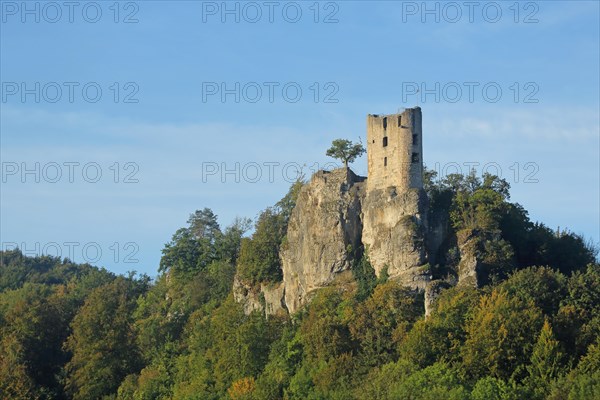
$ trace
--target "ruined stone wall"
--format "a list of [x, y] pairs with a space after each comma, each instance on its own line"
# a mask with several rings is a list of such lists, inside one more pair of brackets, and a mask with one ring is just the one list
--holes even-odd
[[415, 107], [398, 114], [382, 115], [368, 115], [367, 122], [368, 191], [384, 189], [391, 186], [396, 187], [398, 192], [402, 192], [411, 188], [421, 189], [423, 185], [422, 180], [423, 169], [422, 164], [422, 117], [420, 107]]

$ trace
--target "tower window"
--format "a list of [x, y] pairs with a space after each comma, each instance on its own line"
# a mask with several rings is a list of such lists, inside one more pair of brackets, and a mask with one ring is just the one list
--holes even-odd
[[419, 144], [416, 142], [418, 142], [418, 138], [417, 134], [413, 134], [412, 137], [412, 141], [413, 145]]
[[384, 117], [383, 120], [383, 129], [386, 130], [387, 128], [387, 117]]
[[398, 127], [401, 127], [401, 116], [398, 116]]
[[417, 153], [412, 153], [412, 157], [411, 159], [412, 163], [416, 163], [419, 162], [419, 154]]
[[388, 166], [387, 165], [387, 157], [384, 157], [384, 167]]
[[388, 145], [388, 138], [389, 137], [385, 136], [383, 138], [383, 147], [387, 147]]

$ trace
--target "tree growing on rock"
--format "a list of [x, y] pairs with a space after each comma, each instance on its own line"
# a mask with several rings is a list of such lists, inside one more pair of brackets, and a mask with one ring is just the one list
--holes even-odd
[[362, 144], [358, 143], [354, 144], [352, 141], [345, 139], [336, 139], [332, 141], [332, 146], [327, 150], [326, 155], [344, 162], [346, 169], [348, 168], [348, 164], [353, 162], [359, 157], [366, 152], [366, 151]]

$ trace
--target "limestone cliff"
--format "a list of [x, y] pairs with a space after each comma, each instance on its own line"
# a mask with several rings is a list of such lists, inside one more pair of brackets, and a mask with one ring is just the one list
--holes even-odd
[[331, 285], [348, 284], [352, 279], [351, 268], [354, 258], [367, 251], [371, 263], [378, 277], [385, 269], [390, 279], [397, 280], [407, 286], [423, 291], [431, 279], [425, 242], [427, 227], [427, 198], [422, 189], [411, 189], [398, 192], [396, 187], [366, 191], [366, 178], [357, 176], [349, 169], [317, 172], [301, 190], [289, 221], [286, 238], [280, 250], [283, 278], [282, 283], [251, 287], [236, 279], [234, 286], [234, 295], [237, 301], [243, 304], [246, 312], [265, 310], [266, 314], [272, 314], [286, 310], [293, 314], [309, 301], [316, 290]]
[[474, 230], [464, 230], [457, 233], [457, 242], [460, 255], [460, 261], [458, 265], [458, 283], [462, 285], [467, 285], [477, 287], [478, 285], [478, 273], [481, 268], [481, 256], [480, 252], [481, 242], [480, 238]]
[[234, 279], [233, 288], [232, 292], [235, 300], [242, 305], [245, 313], [248, 314], [256, 310], [265, 312], [265, 315], [271, 315], [287, 313], [287, 310], [284, 298], [284, 287], [283, 282], [277, 283], [262, 283], [256, 286], [250, 285], [244, 282], [236, 275]]
[[426, 222], [426, 207], [427, 201], [425, 193], [418, 189], [410, 189], [398, 194], [396, 187], [391, 187], [384, 190], [376, 190], [369, 192], [363, 202], [363, 223], [362, 242], [367, 250], [370, 261], [378, 277], [385, 267], [390, 279], [398, 279], [406, 285], [415, 288], [424, 289], [426, 283], [429, 279], [427, 268], [422, 266], [426, 263], [426, 255], [424, 239], [427, 227]]
[[348, 279], [340, 273], [350, 270], [355, 255], [366, 249], [377, 276], [386, 268], [390, 279], [396, 279], [410, 287], [424, 289], [429, 277], [427, 268], [422, 266], [427, 262], [423, 235], [426, 229], [426, 197], [422, 190], [416, 189], [398, 193], [394, 187], [383, 190], [377, 190], [366, 193], [366, 179], [355, 175], [351, 170], [340, 169], [332, 171], [318, 171], [301, 191], [288, 226], [286, 242], [281, 251], [285, 292], [285, 303], [289, 312], [293, 313], [308, 302], [315, 290]]
[[493, 279], [497, 279], [507, 271], [512, 270], [514, 266], [513, 251], [511, 246], [501, 236], [500, 231], [485, 231], [477, 229], [464, 229], [456, 233], [457, 239], [457, 246], [459, 251], [460, 257], [457, 270], [458, 284], [480, 287], [488, 283]]
[[442, 290], [443, 290], [448, 288], [452, 286], [447, 282], [440, 280], [437, 280], [428, 282], [425, 288], [424, 292], [424, 296], [425, 316], [429, 316], [433, 310], [436, 302]]
[[362, 222], [361, 217], [361, 202], [364, 197], [364, 178], [358, 177], [349, 169], [342, 168], [334, 171], [319, 171], [314, 175], [309, 183], [302, 188], [289, 222], [286, 240], [282, 248], [281, 255], [285, 289], [285, 304], [291, 313], [296, 311], [309, 300], [311, 294], [317, 289], [331, 284], [341, 272], [350, 270], [352, 261], [352, 251], [361, 247]]

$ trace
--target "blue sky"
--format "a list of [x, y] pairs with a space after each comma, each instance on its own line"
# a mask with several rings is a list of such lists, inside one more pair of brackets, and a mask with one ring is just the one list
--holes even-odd
[[[442, 172], [467, 171], [470, 164], [478, 171], [498, 172], [511, 183], [512, 200], [523, 204], [532, 218], [554, 228], [561, 226], [599, 242], [600, 120], [600, 9], [597, 1], [478, 2], [470, 9], [462, 2], [341, 1], [337, 2], [227, 2], [180, 1], [94, 2], [77, 2], [72, 11], [62, 2], [21, 2], [1, 1], [0, 63], [2, 87], [1, 112], [2, 202], [0, 236], [4, 247], [17, 243], [30, 253], [39, 251], [92, 261], [119, 273], [134, 270], [155, 275], [163, 246], [194, 210], [210, 206], [225, 227], [237, 216], [253, 217], [283, 196], [301, 165], [306, 174], [331, 162], [323, 154], [333, 138], [364, 139], [367, 113], [392, 113], [403, 107], [422, 106], [425, 164]], [[357, 173], [366, 175], [365, 157], [352, 166]], [[22, 176], [23, 169], [35, 171]]]

